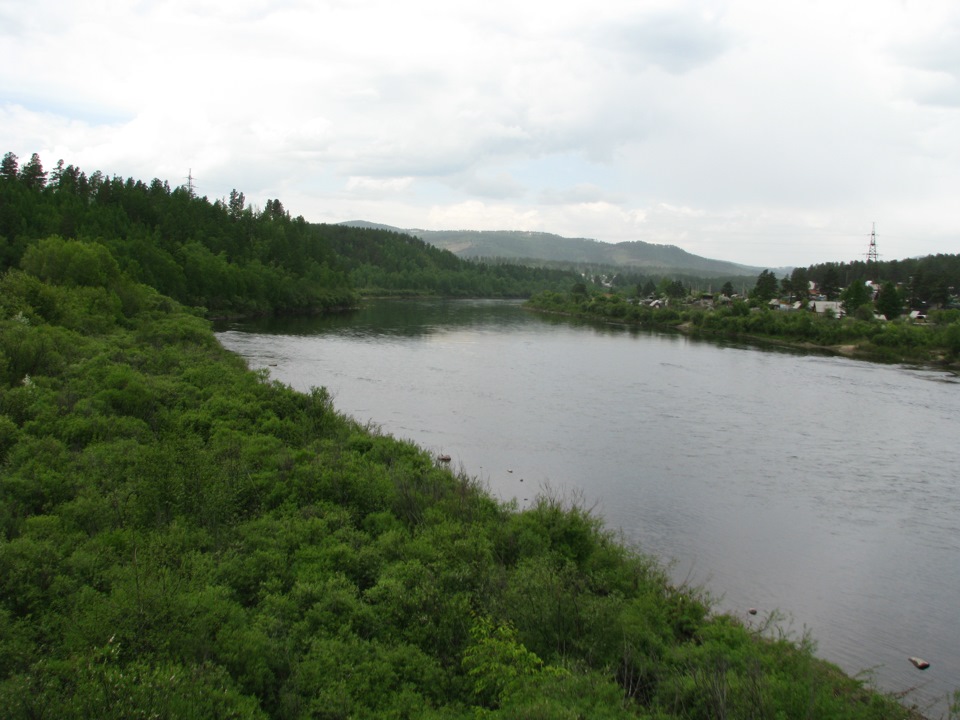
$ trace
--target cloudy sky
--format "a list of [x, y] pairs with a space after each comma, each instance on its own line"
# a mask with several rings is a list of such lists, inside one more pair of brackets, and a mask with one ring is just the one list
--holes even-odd
[[510, 0], [83, 0], [0, 0], [0, 152], [13, 151], [24, 160], [37, 151], [48, 170], [61, 158], [85, 170], [180, 184], [191, 170], [200, 193], [216, 200], [237, 188], [255, 205], [277, 197], [291, 213], [316, 223], [363, 219], [407, 228], [536, 230], [613, 242], [636, 240], [674, 245], [708, 257], [770, 267], [864, 258], [873, 222], [882, 259], [960, 250], [960, 4], [953, 0]]

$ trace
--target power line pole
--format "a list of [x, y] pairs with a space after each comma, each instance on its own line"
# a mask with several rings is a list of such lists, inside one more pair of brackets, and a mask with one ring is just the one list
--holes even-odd
[[874, 221], [870, 238], [870, 242], [867, 254], [866, 256], [868, 265], [871, 262], [877, 263], [878, 259], [878, 254], [876, 240], [876, 234], [875, 223]]
[[195, 191], [196, 187], [194, 184], [194, 178], [192, 175], [192, 167], [188, 171], [188, 175], [186, 178], [188, 181], [187, 187], [189, 195], [192, 199], [195, 195]]

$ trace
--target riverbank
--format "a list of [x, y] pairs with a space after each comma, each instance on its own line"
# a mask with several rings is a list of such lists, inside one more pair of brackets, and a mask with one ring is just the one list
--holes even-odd
[[5, 468], [0, 486], [0, 703], [10, 719], [36, 716], [306, 718], [321, 714], [444, 718], [542, 716], [701, 718], [741, 715], [867, 719], [916, 717], [915, 713], [815, 657], [810, 643], [757, 630], [714, 610], [703, 592], [671, 582], [657, 562], [623, 545], [586, 508], [546, 495], [523, 510], [494, 501], [475, 481], [438, 466], [431, 454], [342, 416], [321, 387], [301, 394], [254, 371], [219, 346], [206, 323], [144, 286], [125, 287], [126, 304], [111, 301], [113, 289], [48, 284], [14, 271], [2, 278], [0, 447]]
[[937, 324], [917, 324], [900, 320], [892, 322], [819, 317], [810, 312], [790, 312], [772, 311], [765, 308], [749, 308], [743, 303], [713, 310], [696, 307], [649, 308], [630, 303], [618, 296], [597, 295], [590, 297], [543, 293], [529, 300], [525, 306], [533, 310], [586, 320], [652, 329], [676, 331], [699, 337], [739, 341], [841, 355], [867, 361], [920, 364], [956, 372], [960, 371], [960, 319], [953, 313]]
[[673, 329], [692, 336], [724, 340], [734, 339], [764, 347], [776, 347], [848, 357], [854, 359], [872, 362], [911, 364], [942, 370], [956, 374], [960, 373], [960, 362], [955, 358], [949, 358], [944, 351], [927, 351], [918, 354], [913, 352], [873, 346], [868, 343], [820, 344], [808, 341], [797, 341], [782, 337], [768, 336], [753, 334], [733, 334], [705, 331], [688, 322], [673, 326]]

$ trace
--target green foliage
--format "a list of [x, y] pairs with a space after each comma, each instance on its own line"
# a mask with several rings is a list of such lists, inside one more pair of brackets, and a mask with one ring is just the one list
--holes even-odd
[[308, 224], [302, 217], [292, 218], [279, 199], [268, 200], [262, 213], [247, 205], [242, 193], [232, 190], [229, 200], [209, 201], [155, 179], [150, 184], [95, 172], [90, 176], [60, 161], [48, 184], [37, 154], [21, 169], [15, 154], [6, 154], [0, 186], [0, 269], [20, 266], [33, 275], [58, 284], [106, 286], [119, 293], [109, 282], [121, 270], [133, 284], [142, 283], [189, 306], [201, 306], [216, 316], [339, 309], [355, 306], [359, 294], [524, 297], [541, 290], [568, 287], [578, 276], [571, 271], [503, 263], [469, 262], [408, 235], [366, 228]]
[[670, 298], [675, 299], [680, 299], [685, 297], [689, 294], [687, 289], [680, 280], [674, 280], [668, 284], [665, 289], [665, 295]]
[[14, 676], [0, 683], [0, 704], [5, 708], [4, 716], [12, 720], [45, 717], [72, 718], [102, 718], [106, 720], [126, 720], [136, 718], [190, 719], [223, 718], [265, 718], [254, 699], [241, 695], [228, 675], [219, 667], [205, 664], [188, 666], [172, 663], [152, 665], [137, 661], [123, 662], [120, 646], [111, 642], [106, 645], [63, 660], [39, 662], [28, 672]]
[[472, 642], [464, 652], [462, 662], [469, 678], [473, 679], [473, 690], [475, 701], [484, 707], [497, 708], [525, 689], [525, 685], [532, 676], [542, 673], [558, 676], [570, 675], [559, 668], [544, 666], [543, 661], [518, 641], [516, 630], [507, 624], [495, 625], [488, 617], [477, 617], [470, 631]]
[[296, 670], [286, 685], [281, 707], [284, 718], [415, 717], [441, 699], [444, 686], [444, 673], [434, 660], [412, 647], [403, 644], [385, 645], [377, 641], [348, 637], [319, 638], [313, 642], [298, 664]]
[[759, 301], [765, 302], [777, 297], [779, 285], [776, 277], [773, 272], [764, 269], [757, 278], [756, 284], [750, 294], [751, 298], [754, 298]]
[[840, 276], [840, 272], [836, 264], [828, 264], [821, 276], [820, 283], [820, 292], [829, 300], [833, 300], [837, 299], [841, 283]]
[[893, 320], [899, 317], [903, 306], [903, 301], [895, 285], [892, 282], [888, 281], [883, 283], [878, 293], [876, 303], [877, 311], [889, 320]]
[[805, 301], [808, 299], [810, 278], [806, 268], [794, 268], [791, 273], [790, 278], [790, 286], [792, 298], [796, 300]]
[[822, 292], [824, 283], [846, 287], [857, 281], [870, 280], [881, 283], [888, 281], [901, 288], [905, 294], [904, 299], [913, 309], [923, 309], [946, 305], [950, 299], [950, 288], [960, 287], [960, 255], [937, 254], [918, 258], [875, 262], [856, 261], [844, 264], [826, 263], [812, 266], [807, 269], [810, 279], [820, 284]]
[[872, 303], [872, 294], [864, 282], [860, 281], [854, 281], [845, 289], [841, 292], [840, 297], [845, 312], [849, 315], [855, 314], [857, 310], [864, 306]]
[[[939, 311], [932, 313], [930, 324], [893, 324], [885, 326], [875, 321], [869, 305], [861, 305], [854, 314], [839, 321], [831, 317], [820, 317], [809, 311], [772, 311], [764, 307], [752, 308], [740, 299], [714, 308], [682, 307], [651, 308], [635, 305], [616, 295], [594, 295], [585, 300], [580, 296], [546, 292], [529, 300], [527, 306], [549, 312], [557, 312], [607, 322], [619, 322], [657, 328], [681, 327], [693, 332], [731, 337], [736, 337], [834, 349], [840, 346], [854, 346], [858, 355], [884, 360], [944, 361], [953, 362], [960, 354], [960, 311]], [[854, 294], [847, 294], [852, 303], [856, 301]]]
[[19, 160], [16, 154], [9, 151], [5, 153], [0, 166], [0, 177], [7, 181], [11, 182], [17, 179], [19, 171]]

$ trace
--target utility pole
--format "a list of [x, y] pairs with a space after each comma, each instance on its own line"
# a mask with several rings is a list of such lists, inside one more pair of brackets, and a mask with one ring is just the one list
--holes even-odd
[[876, 234], [875, 223], [874, 221], [870, 239], [869, 248], [866, 256], [868, 264], [872, 262], [876, 263], [878, 260], [878, 256], [876, 240]]

